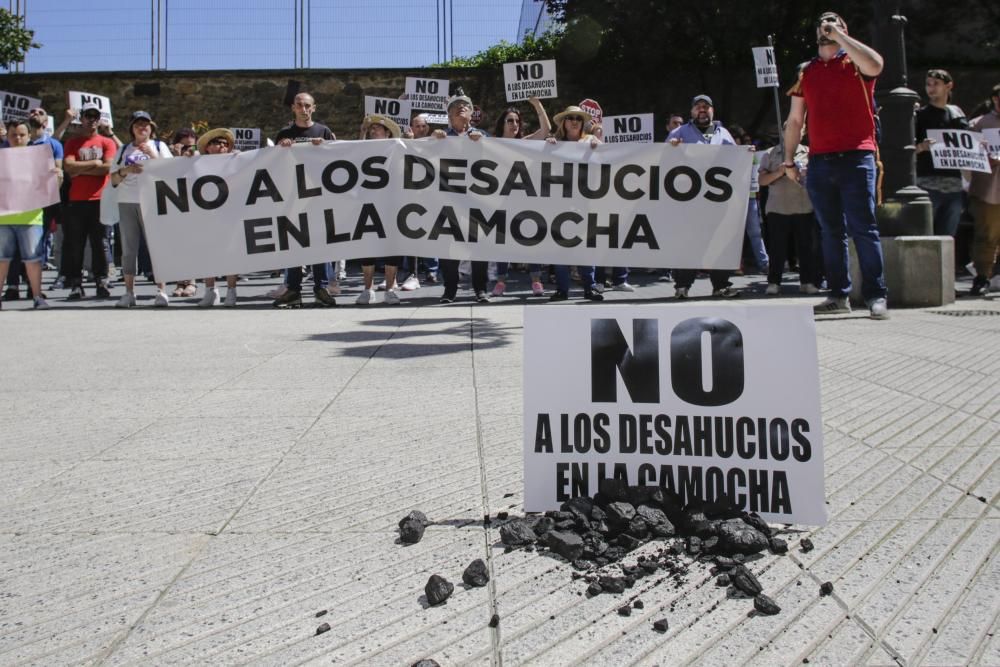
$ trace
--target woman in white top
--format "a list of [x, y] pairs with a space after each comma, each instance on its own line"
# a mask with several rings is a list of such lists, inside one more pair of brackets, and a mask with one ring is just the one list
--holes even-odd
[[[148, 112], [137, 111], [132, 114], [128, 127], [132, 141], [119, 149], [111, 168], [111, 186], [117, 188], [119, 205], [119, 230], [122, 242], [122, 269], [126, 291], [115, 305], [121, 308], [130, 308], [136, 305], [134, 286], [138, 265], [138, 250], [143, 233], [142, 218], [138, 196], [138, 176], [142, 171], [144, 162], [151, 159], [172, 158], [169, 146], [155, 137], [156, 126]], [[168, 307], [169, 299], [164, 290], [164, 283], [157, 283], [158, 290], [154, 303], [158, 307]]]

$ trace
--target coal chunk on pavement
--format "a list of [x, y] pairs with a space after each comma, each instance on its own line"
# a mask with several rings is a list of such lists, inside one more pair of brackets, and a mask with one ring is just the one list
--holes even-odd
[[603, 588], [599, 582], [595, 581], [590, 584], [587, 589], [587, 593], [591, 596], [595, 596], [599, 595], [603, 592]]
[[482, 559], [475, 559], [467, 566], [462, 575], [463, 582], [468, 585], [474, 587], [484, 587], [489, 581], [489, 575], [487, 567]]
[[724, 573], [717, 575], [715, 582], [717, 586], [724, 587], [728, 587], [731, 583], [731, 578], [729, 574]]
[[323, 623], [316, 628], [315, 635], [319, 635], [329, 631], [332, 627], [327, 623]]
[[831, 595], [834, 589], [834, 585], [828, 581], [821, 584], [820, 589], [820, 596], [826, 596]]
[[770, 526], [759, 515], [753, 512], [743, 515], [742, 520], [767, 536], [770, 537], [772, 533]]
[[599, 504], [616, 502], [625, 501], [629, 498], [629, 488], [626, 482], [616, 478], [603, 478], [599, 483], [598, 497], [595, 497]]
[[788, 547], [787, 543], [784, 539], [773, 537], [771, 537], [769, 541], [769, 545], [772, 552], [776, 554], [783, 554], [788, 551]]
[[619, 615], [624, 616], [631, 616], [632, 609], [630, 605], [623, 605], [625, 606], [619, 607], [617, 611]]
[[515, 519], [504, 524], [500, 528], [500, 535], [502, 543], [507, 546], [520, 546], [533, 543], [537, 537], [532, 527], [529, 522], [523, 519]]
[[634, 508], [630, 503], [624, 502], [613, 502], [608, 504], [605, 510], [607, 514], [607, 520], [610, 526], [617, 530], [622, 530], [626, 528], [636, 513]]
[[566, 531], [551, 531], [546, 534], [547, 545], [552, 552], [561, 556], [567, 560], [572, 561], [579, 559], [584, 551], [584, 542], [582, 538], [574, 533]]
[[413, 663], [412, 667], [440, 667], [439, 663], [431, 659], [423, 659]]
[[400, 541], [405, 544], [417, 544], [422, 538], [425, 531], [426, 524], [418, 518], [407, 516], [402, 519], [399, 523]]
[[653, 624], [654, 629], [658, 632], [665, 633], [669, 629], [669, 625], [668, 620], [666, 618], [657, 620]]
[[757, 529], [741, 520], [727, 520], [718, 524], [718, 533], [719, 541], [718, 548], [721, 553], [728, 554], [742, 553], [747, 554], [757, 553], [768, 548], [768, 537]]
[[532, 526], [534, 532], [537, 536], [541, 537], [555, 527], [555, 520], [550, 517], [543, 517], [536, 518]]
[[759, 595], [762, 591], [762, 587], [758, 579], [744, 565], [739, 565], [730, 572], [731, 581], [735, 588], [752, 597]]
[[489, 627], [494, 628], [498, 627], [500, 620], [499, 614], [493, 614], [489, 622]]
[[605, 592], [618, 594], [623, 593], [626, 587], [626, 582], [624, 578], [607, 576], [602, 576], [599, 580], [600, 587]]
[[454, 585], [439, 575], [435, 574], [429, 578], [424, 590], [429, 604], [433, 606], [438, 605], [446, 601], [450, 597], [454, 590]]
[[644, 609], [644, 604], [642, 600], [640, 599], [636, 599], [633, 603], [633, 607], [640, 610]]
[[809, 538], [803, 538], [800, 540], [800, 544], [802, 552], [808, 553], [814, 549], [814, 545]]
[[754, 597], [754, 606], [756, 610], [764, 614], [771, 615], [778, 614], [781, 610], [779, 606], [772, 599], [766, 595], [761, 593]]

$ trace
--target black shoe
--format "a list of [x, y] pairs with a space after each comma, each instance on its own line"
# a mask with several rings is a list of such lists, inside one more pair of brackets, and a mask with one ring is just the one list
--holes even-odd
[[284, 294], [273, 301], [272, 305], [276, 308], [296, 308], [301, 307], [302, 303], [301, 298], [301, 291], [289, 289]]
[[986, 277], [977, 275], [974, 279], [972, 287], [969, 292], [969, 296], [985, 296], [989, 291], [989, 281]]
[[454, 302], [456, 298], [457, 291], [446, 291], [442, 296], [439, 301], [439, 303], [444, 304], [449, 304]]
[[8, 287], [3, 294], [3, 299], [6, 301], [11, 301], [18, 300], [20, 297], [18, 288]]
[[478, 303], [490, 303], [490, 298], [489, 294], [485, 291], [479, 291], [476, 292], [475, 298]]
[[76, 286], [71, 289], [69, 294], [66, 298], [67, 301], [78, 301], [82, 299], [85, 295], [85, 289], [81, 286]]
[[603, 302], [604, 298], [603, 294], [593, 291], [584, 291], [584, 298], [596, 302]]
[[317, 304], [327, 307], [335, 307], [337, 304], [333, 296], [324, 288], [314, 290], [314, 299]]
[[111, 293], [107, 286], [103, 284], [98, 284], [95, 290], [95, 294], [97, 298], [111, 298]]
[[564, 301], [568, 299], [568, 294], [565, 292], [557, 290], [549, 297], [549, 301], [552, 302]]

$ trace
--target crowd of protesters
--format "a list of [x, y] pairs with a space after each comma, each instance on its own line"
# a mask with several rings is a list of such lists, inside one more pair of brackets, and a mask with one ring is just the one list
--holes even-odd
[[[138, 198], [138, 183], [145, 161], [208, 154], [235, 154], [235, 137], [228, 128], [214, 128], [199, 134], [189, 127], [178, 130], [167, 140], [160, 139], [154, 117], [140, 109], [129, 114], [121, 139], [112, 132], [93, 103], [69, 111], [54, 132], [47, 131], [48, 113], [32, 108], [27, 119], [6, 123], [0, 148], [48, 144], [62, 190], [62, 203], [38, 210], [0, 217], [0, 284], [6, 283], [2, 300], [19, 299], [21, 278], [27, 279], [27, 296], [38, 310], [50, 307], [41, 282], [44, 265], [59, 273], [49, 290], [67, 290], [66, 302], [88, 298], [113, 299], [117, 308], [135, 307], [137, 276], [145, 276], [155, 285], [154, 306], [166, 307], [173, 297], [197, 298], [198, 307], [236, 306], [239, 276], [227, 275], [224, 299], [213, 276], [202, 277], [203, 294], [198, 298], [198, 278], [178, 282], [173, 291], [156, 280], [146, 244]], [[841, 258], [849, 234], [860, 247], [865, 297], [874, 318], [888, 317], [873, 205], [865, 207], [865, 192], [843, 194], [820, 187], [850, 160], [867, 160], [875, 141], [865, 129], [847, 147], [839, 128], [824, 126], [824, 112], [811, 91], [817, 86], [840, 86], [822, 66], [851, 54], [868, 104], [881, 61], [873, 51], [848, 36], [843, 19], [823, 16], [817, 28], [820, 57], [804, 65], [793, 95], [792, 111], [780, 142], [755, 142], [740, 128], [719, 122], [711, 96], [695, 94], [686, 113], [672, 113], [665, 118], [669, 144], [704, 143], [755, 151], [756, 188], [752, 186], [746, 221], [747, 260], [741, 270], [766, 276], [765, 295], [779, 295], [790, 273], [798, 273], [798, 291], [812, 295], [829, 288], [831, 297], [816, 309], [818, 313], [848, 311], [849, 278]], [[933, 204], [934, 234], [955, 236], [962, 215], [971, 213], [974, 223], [972, 296], [987, 294], [1000, 246], [1000, 160], [991, 155], [992, 174], [933, 168], [927, 130], [1000, 128], [1000, 84], [990, 91], [989, 106], [971, 120], [949, 100], [955, 82], [945, 70], [932, 69], [925, 80], [927, 103], [916, 110], [918, 185], [928, 191]], [[481, 119], [473, 122], [473, 101], [459, 89], [447, 102], [447, 126], [432, 126], [433, 115], [416, 114], [407, 128], [384, 116], [368, 115], [362, 121], [359, 140], [527, 140], [580, 142], [596, 150], [602, 143], [602, 126], [581, 106], [568, 106], [550, 118], [540, 100], [530, 100], [534, 118], [511, 106], [498, 114], [492, 136]], [[475, 301], [482, 303], [511, 294], [508, 284], [512, 268], [527, 270], [530, 295], [556, 301], [568, 300], [572, 281], [579, 282], [585, 300], [601, 301], [605, 290], [632, 292], [628, 267], [515, 265], [474, 261], [466, 263]], [[354, 303], [371, 306], [384, 291], [383, 304], [400, 304], [399, 292], [420, 289], [420, 281], [443, 284], [442, 304], [458, 298], [462, 262], [447, 258], [386, 257], [361, 259], [361, 290]], [[335, 306], [347, 265], [332, 258], [328, 263], [284, 268], [282, 286], [271, 293], [275, 308], [302, 306], [302, 285], [308, 270], [317, 306]], [[303, 141], [318, 145], [338, 140], [330, 128], [312, 119], [319, 107], [311, 94], [301, 91], [291, 104], [292, 121], [273, 138], [274, 151]], [[664, 267], [655, 271], [663, 281], [675, 280], [675, 298], [686, 299], [699, 271]], [[728, 298], [739, 294], [730, 281], [732, 271], [708, 270], [713, 297]], [[115, 211], [100, 210], [103, 188], [116, 188], [118, 205]], [[124, 291], [118, 294], [112, 268], [116, 263]], [[812, 137], [801, 123], [807, 106]], [[92, 296], [83, 277], [87, 266], [93, 283]], [[379, 267], [385, 280], [375, 284]], [[546, 295], [545, 282], [555, 285]]]

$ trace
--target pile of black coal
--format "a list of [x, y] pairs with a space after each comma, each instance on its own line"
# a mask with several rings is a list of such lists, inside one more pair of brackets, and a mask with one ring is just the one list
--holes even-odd
[[[754, 600], [754, 606], [760, 613], [773, 614], [781, 610], [777, 604], [763, 593], [763, 587], [744, 563], [766, 550], [774, 554], [788, 553], [787, 542], [773, 534], [771, 527], [757, 514], [743, 511], [728, 499], [682, 503], [677, 495], [661, 487], [630, 486], [619, 480], [605, 479], [594, 497], [577, 497], [563, 503], [559, 510], [524, 518], [513, 518], [500, 526], [500, 538], [509, 551], [520, 548], [546, 550], [569, 561], [586, 584], [587, 595], [622, 594], [643, 577], [657, 576], [656, 582], [671, 581], [677, 586], [683, 584], [692, 564], [697, 561], [709, 565], [718, 585], [728, 587]], [[625, 565], [623, 560], [639, 547], [654, 541], [661, 545], [655, 550], [644, 549], [632, 565]]]

